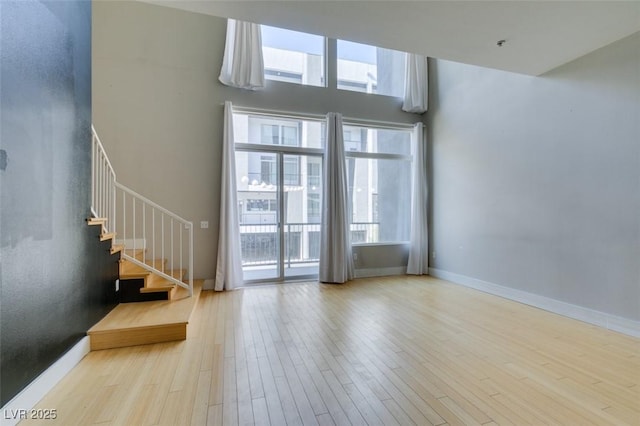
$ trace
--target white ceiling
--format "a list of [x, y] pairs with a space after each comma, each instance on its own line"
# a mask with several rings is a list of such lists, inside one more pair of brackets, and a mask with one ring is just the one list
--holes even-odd
[[[404, 1], [318, 1], [306, 0], [290, 1], [140, 0], [150, 3], [201, 13], [239, 19], [416, 53], [438, 58], [531, 75], [539, 75], [640, 30], [640, 1]], [[497, 47], [497, 40], [507, 40], [503, 47]]]

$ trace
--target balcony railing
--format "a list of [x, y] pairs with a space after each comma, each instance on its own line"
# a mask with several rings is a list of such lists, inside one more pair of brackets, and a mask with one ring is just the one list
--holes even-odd
[[[273, 170], [269, 172], [261, 172], [257, 173], [253, 172], [248, 173], [248, 182], [255, 186], [263, 183], [266, 185], [277, 185], [278, 180], [277, 173]], [[284, 181], [284, 185], [300, 185], [301, 179], [301, 173], [287, 173], [285, 172], [283, 177]]]
[[[240, 224], [242, 262], [242, 266], [274, 265], [278, 264], [280, 256], [279, 249], [279, 225], [271, 224]], [[284, 225], [284, 262], [287, 267], [297, 264], [317, 263], [319, 260], [321, 223], [289, 223]], [[350, 224], [352, 243], [373, 243], [378, 241], [379, 229], [379, 222], [360, 222]]]

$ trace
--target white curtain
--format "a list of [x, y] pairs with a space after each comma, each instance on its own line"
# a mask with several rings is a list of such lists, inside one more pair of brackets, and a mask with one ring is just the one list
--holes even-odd
[[410, 248], [407, 269], [407, 274], [421, 275], [428, 274], [428, 191], [427, 168], [427, 156], [426, 141], [424, 133], [424, 127], [422, 123], [417, 123], [414, 128], [413, 136], [414, 140], [414, 152], [413, 171], [411, 217], [411, 231]]
[[427, 111], [428, 107], [428, 64], [427, 57], [415, 54], [407, 53], [406, 58], [405, 92], [402, 110], [414, 113], [423, 113]]
[[262, 50], [261, 31], [260, 25], [252, 23], [228, 19], [225, 49], [222, 68], [220, 74], [219, 79], [224, 85], [240, 88], [252, 90], [260, 89], [264, 87], [264, 67]]
[[350, 237], [350, 231], [348, 211], [348, 187], [344, 148], [342, 118], [341, 114], [330, 112], [327, 116], [327, 138], [325, 147], [323, 200], [319, 273], [320, 282], [343, 283], [354, 277], [354, 267]]
[[215, 284], [215, 291], [230, 290], [243, 284], [241, 261], [240, 233], [239, 228], [235, 160], [233, 121], [233, 111], [232, 102], [226, 101], [224, 108], [223, 151], [221, 189], [220, 216], [217, 265]]

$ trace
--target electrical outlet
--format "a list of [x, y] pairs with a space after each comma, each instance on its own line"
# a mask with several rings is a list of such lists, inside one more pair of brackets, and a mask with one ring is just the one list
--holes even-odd
[[435, 259], [436, 259], [436, 251], [432, 251], [432, 258]]
[[203, 229], [208, 229], [209, 225], [209, 222], [207, 221], [201, 221], [200, 224], [200, 228]]

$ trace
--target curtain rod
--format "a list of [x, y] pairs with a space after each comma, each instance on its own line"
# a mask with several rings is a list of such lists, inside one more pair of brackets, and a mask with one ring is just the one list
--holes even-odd
[[[326, 115], [277, 110], [252, 107], [246, 107], [233, 105], [234, 111], [242, 113], [252, 113], [279, 117], [284, 118], [304, 119], [316, 121], [323, 121], [326, 119]], [[416, 123], [402, 123], [368, 119], [355, 118], [343, 116], [343, 123], [347, 125], [364, 126], [386, 129], [412, 129]]]

